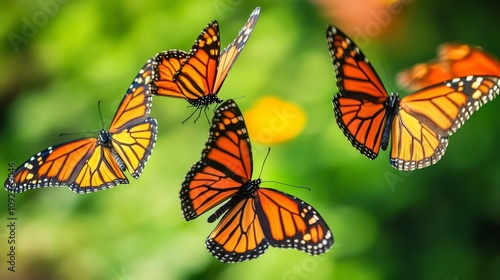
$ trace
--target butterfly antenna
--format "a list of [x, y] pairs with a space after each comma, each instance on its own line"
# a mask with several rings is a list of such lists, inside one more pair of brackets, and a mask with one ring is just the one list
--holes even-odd
[[102, 101], [98, 100], [98, 110], [101, 122], [102, 128], [104, 128], [104, 124], [101, 110], [101, 105], [100, 107], [101, 102]]
[[379, 65], [382, 71], [381, 71], [383, 79], [383, 80], [387, 81], [388, 87], [389, 88], [391, 92], [396, 92], [394, 91], [395, 87], [394, 84], [392, 80], [387, 78], [387, 73], [386, 69], [382, 63], [379, 63]]
[[87, 131], [85, 132], [69, 132], [61, 133], [58, 135], [59, 137], [71, 135], [79, 135], [87, 133], [99, 133], [95, 131]]
[[261, 174], [262, 174], [265, 163], [270, 153], [271, 148], [269, 147], [265, 157], [263, 161], [263, 164], [262, 164], [260, 172], [258, 178], [261, 178]]
[[241, 99], [242, 98], [246, 97], [246, 95], [244, 95], [237, 97], [233, 98], [233, 100]]
[[264, 181], [261, 183], [274, 183], [283, 185], [297, 188], [306, 189], [310, 191], [312, 190], [309, 187], [305, 186], [301, 186], [290, 184], [285, 183], [276, 181]]
[[[264, 183], [268, 182], [281, 184], [286, 186], [290, 186], [293, 187], [306, 189], [310, 191], [311, 189], [305, 186], [300, 186], [284, 183], [276, 181], [265, 181], [261, 182]], [[262, 174], [265, 163], [270, 153], [271, 148], [269, 147], [266, 155], [263, 161], [263, 162], [259, 175], [258, 179], [259, 178], [261, 178], [261, 174]]]
[[[99, 132], [92, 131], [89, 131], [85, 132], [77, 132], [61, 133], [58, 135], [59, 137], [63, 136], [72, 135], [82, 134], [89, 133], [97, 133]], [[104, 124], [102, 115], [101, 110], [100, 103], [100, 99], [98, 102], [98, 110], [101, 122], [102, 128], [104, 128]]]

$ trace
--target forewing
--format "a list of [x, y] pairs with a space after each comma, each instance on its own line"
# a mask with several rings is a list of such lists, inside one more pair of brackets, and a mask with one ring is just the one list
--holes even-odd
[[469, 117], [483, 105], [498, 95], [500, 82], [498, 77], [480, 76], [467, 76], [440, 83], [423, 89], [401, 99], [399, 109], [392, 126], [392, 138], [391, 163], [395, 168], [406, 171], [423, 168], [435, 163], [444, 155], [448, 142], [448, 138], [462, 126]]
[[182, 211], [185, 219], [190, 220], [195, 218], [214, 207], [235, 194], [243, 184], [251, 179], [253, 166], [251, 148], [247, 130], [241, 112], [234, 101], [230, 99], [219, 106], [215, 113], [209, 133], [209, 138], [202, 153], [202, 157], [200, 161], [194, 164], [191, 169], [187, 174], [181, 188], [180, 195]]
[[410, 115], [418, 119], [419, 122], [428, 126], [431, 130], [440, 135], [447, 136], [451, 135], [462, 126], [469, 117], [483, 105], [498, 95], [500, 82], [498, 77], [486, 76], [469, 76], [458, 78], [425, 88], [405, 97], [400, 100], [400, 110], [403, 110]]
[[179, 87], [180, 91], [189, 99], [193, 100], [200, 99], [208, 95], [216, 94], [214, 87], [219, 60], [220, 50], [220, 40], [219, 27], [217, 21], [211, 21], [204, 29], [198, 37], [186, 58], [182, 63], [179, 70], [175, 73], [173, 78]]
[[128, 184], [127, 179], [114, 160], [110, 152], [97, 145], [97, 138], [84, 138], [53, 146], [33, 156], [27, 161], [17, 168], [15, 172], [9, 176], [5, 183], [5, 189], [11, 192], [23, 192], [29, 189], [40, 188], [52, 186], [57, 187], [67, 185], [75, 192], [80, 193], [90, 192], [111, 187], [120, 184]]
[[259, 16], [260, 12], [260, 8], [258, 6], [251, 14], [249, 18], [245, 24], [240, 31], [238, 35], [232, 43], [230, 44], [221, 52], [219, 62], [216, 79], [215, 78], [214, 92], [218, 92], [233, 65], [245, 46], [253, 30]]
[[156, 90], [153, 82], [158, 79], [158, 76], [156, 68], [156, 61], [153, 59], [149, 59], [141, 69], [124, 96], [115, 114], [109, 130], [112, 133], [116, 133], [136, 124], [143, 122], [150, 114], [152, 103], [152, 95]]
[[184, 94], [176, 81], [174, 81], [174, 77], [177, 72], [180, 68], [187, 56], [187, 53], [181, 50], [169, 50], [157, 54], [155, 57], [157, 64], [158, 79], [155, 83], [157, 89], [156, 94], [164, 96], [179, 98], [188, 98], [188, 96]]
[[385, 123], [387, 119], [386, 104], [389, 97], [380, 79], [368, 60], [357, 46], [348, 37], [335, 27], [331, 26], [327, 29], [326, 36], [335, 71], [339, 93], [333, 97], [334, 114], [338, 125], [354, 147], [366, 156], [372, 159], [378, 155]]

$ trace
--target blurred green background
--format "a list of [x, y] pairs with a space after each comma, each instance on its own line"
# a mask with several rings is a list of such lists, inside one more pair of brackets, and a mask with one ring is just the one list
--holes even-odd
[[[206, 222], [208, 214], [188, 223], [182, 219], [178, 196], [180, 186], [191, 165], [198, 160], [208, 134], [208, 124], [204, 121], [181, 123], [192, 111], [183, 100], [155, 97], [152, 114], [159, 122], [159, 135], [153, 154], [139, 180], [130, 178], [130, 185], [92, 194], [78, 195], [63, 187], [29, 191], [16, 195], [16, 273], [8, 271], [7, 191], [0, 191], [0, 279], [7, 279], [271, 279], [344, 279], [367, 280], [390, 279], [500, 279], [500, 161], [499, 156], [500, 127], [498, 120], [500, 100], [484, 105], [451, 140], [447, 151], [441, 162], [425, 169], [408, 173], [396, 171], [389, 165], [388, 152], [382, 152], [374, 162], [365, 158], [351, 146], [336, 125], [330, 99], [336, 92], [334, 73], [325, 39], [326, 23], [334, 23], [355, 38], [362, 32], [371, 34], [361, 46], [390, 90], [396, 90], [394, 76], [402, 69], [435, 57], [435, 48], [443, 42], [458, 41], [480, 46], [496, 55], [500, 55], [499, 19], [495, 1], [407, 1], [386, 21], [377, 14], [374, 3], [387, 11], [388, 1], [375, 0], [253, 1], [232, 0], [190, 1], [103, 1], [7, 0], [0, 3], [0, 178], [7, 178], [9, 162], [19, 164], [46, 147], [80, 136], [57, 137], [62, 132], [97, 132], [101, 127], [96, 101], [100, 100], [106, 129], [121, 98], [144, 62], [157, 52], [175, 48], [189, 50], [197, 35], [210, 20], [219, 20], [223, 47], [231, 42], [255, 7], [261, 5], [261, 15], [248, 44], [229, 75], [219, 95], [223, 99], [246, 96], [236, 100], [243, 111], [251, 107], [258, 96], [273, 95], [301, 106], [309, 120], [302, 134], [287, 143], [273, 145], [262, 175], [263, 179], [308, 186], [313, 191], [276, 185], [263, 184], [298, 196], [314, 206], [330, 225], [335, 238], [335, 245], [326, 255], [313, 257], [298, 251], [271, 248], [259, 259], [237, 264], [222, 264], [208, 253], [203, 242], [215, 225]], [[254, 145], [255, 170], [259, 170], [267, 147]]]

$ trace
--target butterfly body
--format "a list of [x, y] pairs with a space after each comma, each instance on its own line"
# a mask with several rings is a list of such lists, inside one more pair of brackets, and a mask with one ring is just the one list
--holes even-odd
[[376, 158], [380, 149], [385, 150], [391, 141], [390, 164], [397, 169], [408, 171], [426, 167], [439, 161], [447, 148], [448, 138], [460, 128], [471, 115], [483, 105], [497, 96], [500, 90], [500, 78], [496, 76], [467, 76], [455, 78], [431, 85], [402, 98], [393, 93], [389, 95], [375, 70], [359, 48], [343, 33], [331, 25], [327, 30], [327, 40], [335, 71], [339, 93], [334, 96], [332, 101], [336, 122], [353, 146], [370, 159]]
[[385, 108], [387, 112], [387, 120], [385, 125], [384, 128], [381, 141], [381, 149], [385, 151], [387, 148], [389, 144], [391, 128], [392, 127], [394, 118], [397, 113], [397, 111], [399, 108], [399, 103], [400, 99], [397, 93], [391, 93], [390, 97], [389, 98], [385, 103]]
[[205, 242], [210, 253], [222, 262], [239, 262], [256, 258], [265, 252], [269, 245], [280, 248], [294, 248], [313, 255], [324, 253], [333, 245], [333, 237], [326, 223], [313, 207], [298, 198], [274, 189], [260, 187], [261, 179], [252, 179], [253, 163], [250, 140], [241, 112], [233, 100], [227, 100], [218, 107], [213, 118], [208, 140], [202, 153], [202, 159], [193, 165], [187, 174], [180, 191], [181, 206], [184, 218], [189, 221], [213, 208], [223, 204], [208, 218], [208, 222], [213, 222], [220, 218], [219, 222]]
[[103, 129], [99, 131], [97, 138], [98, 140], [97, 145], [102, 147], [110, 151], [113, 156], [114, 159], [118, 165], [120, 169], [120, 170], [124, 171], [128, 170], [124, 162], [120, 157], [119, 155], [113, 147], [112, 142], [112, 134], [108, 131], [107, 131]]

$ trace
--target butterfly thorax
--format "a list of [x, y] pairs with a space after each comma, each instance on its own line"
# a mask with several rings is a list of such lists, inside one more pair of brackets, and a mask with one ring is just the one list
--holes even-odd
[[227, 211], [232, 208], [238, 203], [243, 200], [254, 196], [255, 193], [260, 187], [262, 181], [259, 177], [259, 179], [251, 180], [244, 183], [239, 190], [228, 202], [223, 205], [212, 214], [207, 220], [210, 224], [215, 221]]
[[239, 196], [243, 199], [245, 199], [253, 196], [256, 190], [257, 191], [260, 187], [260, 183], [261, 185], [262, 181], [259, 177], [259, 179], [251, 180], [243, 184], [239, 191], [238, 192], [235, 196], [235, 197]]
[[98, 132], [98, 145], [101, 145], [108, 148], [111, 147], [111, 134], [110, 132], [103, 129]]
[[108, 150], [110, 151], [121, 170], [124, 171], [126, 170], [126, 165], [117, 153], [113, 147], [111, 142], [112, 136], [110, 132], [103, 129], [99, 131], [97, 139], [98, 139], [98, 145], [102, 146]]
[[398, 93], [392, 93], [389, 98], [385, 103], [386, 110], [387, 114], [387, 119], [384, 128], [381, 142], [381, 146], [382, 150], [386, 150], [388, 146], [390, 134], [394, 117], [397, 113], [399, 106], [400, 99], [398, 95]]
[[222, 100], [218, 98], [219, 97], [215, 94], [210, 94], [208, 95], [201, 97], [203, 98], [193, 99], [186, 99], [190, 104], [197, 108], [207, 107], [210, 105], [214, 103], [218, 103], [216, 104], [222, 103]]

